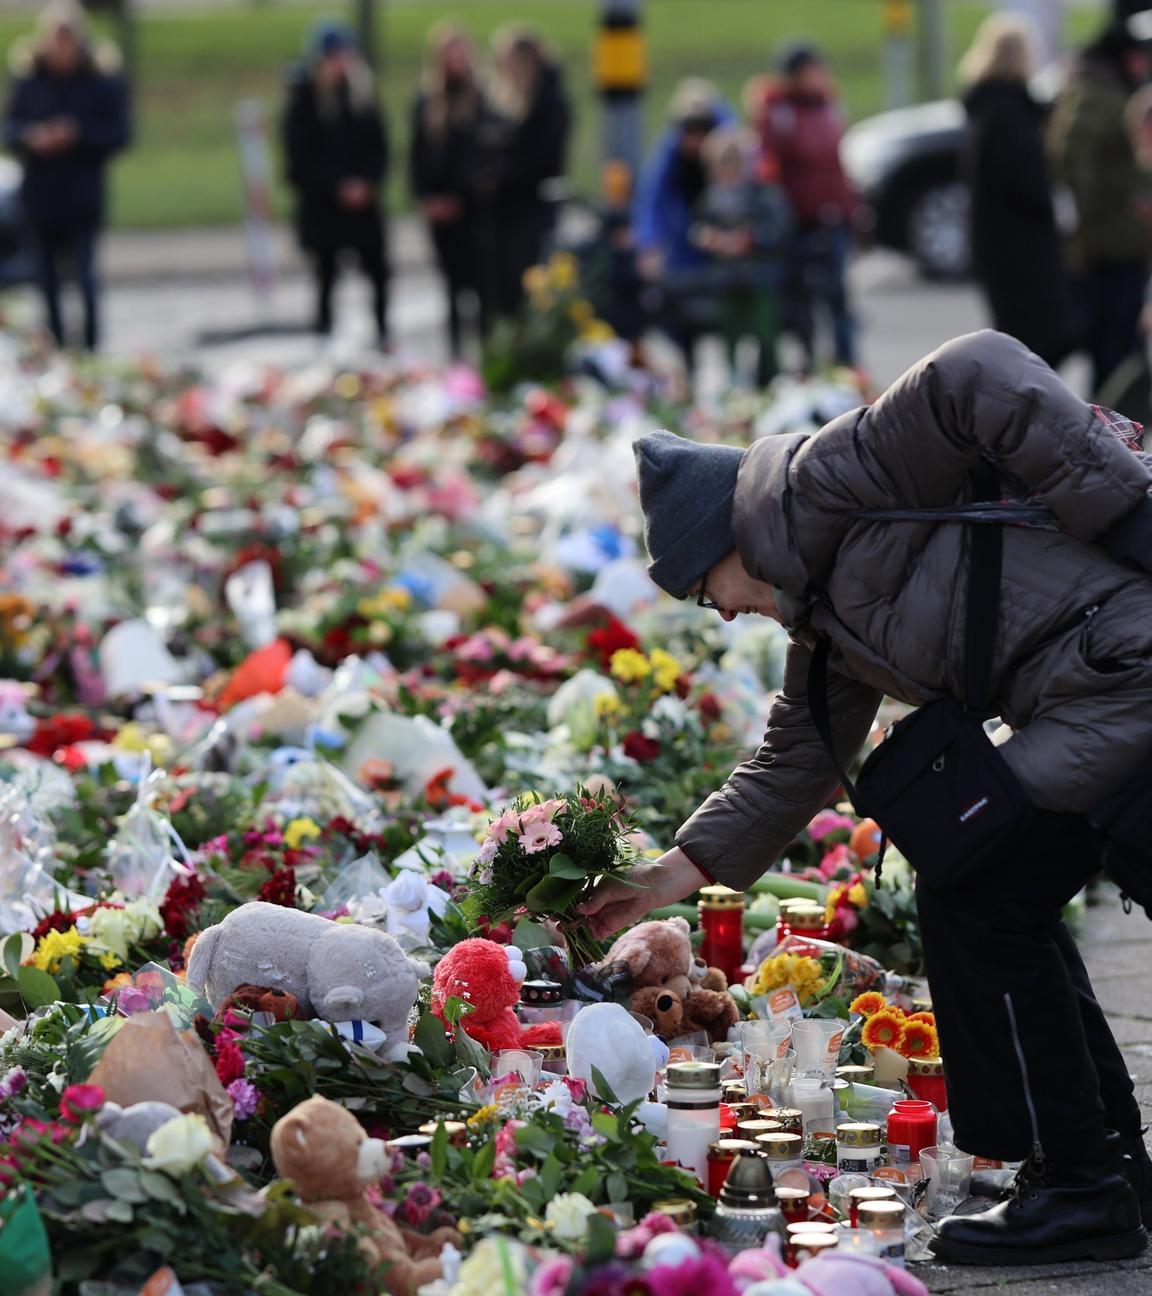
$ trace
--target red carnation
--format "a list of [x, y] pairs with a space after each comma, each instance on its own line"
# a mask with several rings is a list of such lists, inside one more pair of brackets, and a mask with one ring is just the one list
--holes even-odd
[[198, 875], [192, 874], [186, 877], [179, 876], [173, 879], [159, 908], [167, 934], [175, 940], [182, 940], [190, 934], [192, 920], [206, 893], [204, 885]]
[[709, 724], [716, 722], [722, 717], [722, 706], [717, 696], [709, 691], [700, 695], [697, 701], [697, 709], [702, 719]]
[[624, 623], [614, 616], [610, 615], [605, 624], [591, 631], [587, 636], [586, 645], [588, 652], [596, 658], [603, 669], [609, 669], [614, 652], [623, 649], [637, 649], [641, 641]]
[[81, 1124], [87, 1116], [103, 1107], [105, 1103], [105, 1091], [101, 1086], [94, 1084], [74, 1084], [65, 1088], [61, 1096], [60, 1113], [64, 1120], [73, 1124]]
[[647, 737], [639, 731], [634, 730], [625, 735], [623, 742], [623, 750], [625, 755], [643, 764], [654, 760], [660, 755], [661, 745], [659, 741]]
[[245, 1059], [239, 1047], [233, 1043], [227, 1043], [220, 1046], [217, 1051], [215, 1067], [218, 1078], [222, 1085], [226, 1086], [232, 1082], [243, 1077], [245, 1066]]
[[295, 870], [287, 866], [275, 871], [258, 891], [257, 899], [290, 908], [296, 908], [296, 885]]

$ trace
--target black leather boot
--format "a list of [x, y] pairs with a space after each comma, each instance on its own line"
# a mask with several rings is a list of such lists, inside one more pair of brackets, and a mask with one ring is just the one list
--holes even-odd
[[1085, 1259], [1100, 1260], [1127, 1258], [1141, 1254], [1148, 1243], [1137, 1198], [1122, 1168], [1117, 1148], [1114, 1142], [1091, 1164], [1057, 1165], [1034, 1153], [1019, 1171], [1012, 1197], [979, 1214], [949, 1217], [941, 1221], [931, 1247], [936, 1260], [950, 1263], [998, 1265], [1039, 1264]]
[[[1152, 1226], [1152, 1160], [1144, 1142], [1145, 1129], [1134, 1136], [1125, 1137], [1113, 1131], [1108, 1131], [1107, 1140], [1110, 1147], [1118, 1149], [1122, 1159], [1121, 1169], [1133, 1190], [1140, 1206], [1141, 1219], [1146, 1228]], [[970, 1191], [972, 1196], [999, 1201], [1009, 1201], [1015, 1193], [1015, 1178], [1008, 1179], [1005, 1171], [974, 1171]]]
[[1152, 1225], [1152, 1161], [1144, 1141], [1144, 1130], [1131, 1137], [1119, 1136], [1125, 1157], [1123, 1166], [1124, 1172], [1135, 1194], [1140, 1207], [1141, 1218], [1146, 1228]]

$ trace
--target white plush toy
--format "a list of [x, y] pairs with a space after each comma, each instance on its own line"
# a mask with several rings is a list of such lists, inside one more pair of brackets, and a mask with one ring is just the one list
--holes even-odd
[[303, 1011], [334, 1023], [359, 1021], [377, 1023], [388, 1039], [387, 1056], [407, 1054], [407, 1018], [416, 1000], [419, 980], [430, 975], [427, 965], [408, 958], [392, 936], [373, 928], [324, 918], [260, 901], [240, 906], [197, 938], [188, 962], [187, 983], [204, 992], [215, 1009], [238, 985], [251, 984], [284, 990], [296, 996]]
[[[656, 1037], [647, 1035], [637, 1020], [621, 1004], [603, 1003], [584, 1007], [571, 1022], [566, 1041], [566, 1056], [569, 1075], [586, 1081], [592, 1093], [601, 1098], [593, 1072], [602, 1076], [617, 1101], [625, 1105], [647, 1098], [654, 1086], [657, 1072], [668, 1062], [668, 1047]], [[663, 1104], [641, 1101], [636, 1117], [652, 1132], [660, 1136], [666, 1127], [667, 1111]]]

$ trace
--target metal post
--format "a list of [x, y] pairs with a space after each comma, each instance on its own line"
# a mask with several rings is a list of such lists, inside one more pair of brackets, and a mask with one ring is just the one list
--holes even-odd
[[886, 106], [890, 109], [905, 107], [911, 102], [911, 56], [910, 35], [912, 15], [911, 0], [885, 0], [884, 9], [885, 44], [884, 59], [886, 90]]
[[378, 44], [376, 0], [352, 0], [353, 12], [353, 25], [356, 30], [361, 52], [365, 60], [373, 70], [378, 72], [380, 62]]
[[921, 0], [919, 29], [920, 37], [921, 91], [923, 99], [938, 99], [944, 97], [947, 79], [948, 53], [943, 0]]
[[602, 100], [601, 173], [605, 199], [613, 208], [626, 205], [633, 182], [641, 164], [643, 144], [642, 101], [648, 74], [647, 50], [642, 27], [642, 0], [603, 0], [593, 57], [595, 81]]

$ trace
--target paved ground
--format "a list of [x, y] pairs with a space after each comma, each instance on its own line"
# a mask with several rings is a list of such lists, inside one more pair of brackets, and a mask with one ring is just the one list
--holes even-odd
[[[259, 300], [250, 284], [243, 230], [235, 228], [112, 234], [106, 239], [102, 258], [108, 285], [105, 313], [106, 349], [115, 354], [193, 355], [211, 363], [248, 360], [292, 366], [308, 362], [320, 351], [320, 343], [303, 328], [310, 312], [310, 288], [287, 229], [279, 230], [274, 243], [280, 270], [272, 296]], [[915, 360], [946, 339], [984, 325], [987, 317], [972, 285], [925, 284], [903, 257], [878, 251], [858, 258], [852, 277], [863, 364], [878, 385], [887, 384]], [[401, 352], [434, 361], [444, 358], [444, 300], [419, 222], [403, 218], [392, 223], [391, 240], [394, 265], [393, 320], [395, 337]], [[353, 353], [369, 339], [367, 288], [351, 273], [338, 290], [336, 351]], [[29, 291], [15, 294], [16, 310], [24, 319], [40, 319], [39, 304]], [[725, 382], [724, 367], [715, 359], [703, 366], [705, 387]], [[243, 335], [227, 341], [207, 336], [223, 328]], [[1067, 373], [1075, 385], [1083, 376], [1074, 364]]]
[[[1100, 1002], [1108, 1013], [1117, 1039], [1125, 1052], [1146, 1117], [1152, 1116], [1152, 999], [1148, 975], [1152, 966], [1152, 924], [1139, 912], [1125, 916], [1117, 900], [1110, 899], [1088, 911], [1081, 945]], [[933, 1293], [978, 1293], [1007, 1292], [1014, 1296], [1152, 1296], [1152, 1249], [1138, 1260], [1104, 1264], [1079, 1264], [1007, 1269], [950, 1266], [918, 1266], [916, 1271]]]

